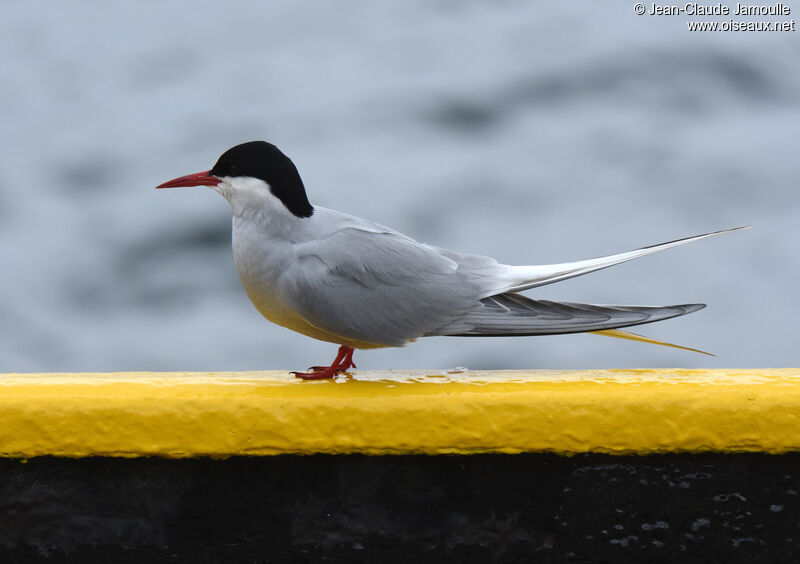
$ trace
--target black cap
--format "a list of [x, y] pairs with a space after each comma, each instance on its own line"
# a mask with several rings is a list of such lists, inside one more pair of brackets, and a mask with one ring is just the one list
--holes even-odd
[[275, 146], [265, 141], [252, 141], [235, 146], [223, 153], [208, 174], [217, 177], [250, 177], [257, 178], [268, 184], [273, 195], [279, 199], [292, 214], [300, 218], [310, 217], [314, 210], [307, 197], [302, 180], [293, 162]]

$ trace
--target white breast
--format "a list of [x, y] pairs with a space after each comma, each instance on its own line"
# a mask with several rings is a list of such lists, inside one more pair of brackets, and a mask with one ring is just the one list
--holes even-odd
[[249, 298], [259, 312], [269, 321], [313, 338], [329, 342], [348, 345], [358, 348], [376, 348], [382, 345], [351, 340], [317, 327], [298, 314], [292, 306], [291, 291], [291, 273], [297, 266], [292, 248], [292, 242], [280, 237], [276, 237], [268, 229], [264, 229], [256, 222], [238, 217], [234, 217], [233, 228], [233, 249], [236, 268], [243, 286]]

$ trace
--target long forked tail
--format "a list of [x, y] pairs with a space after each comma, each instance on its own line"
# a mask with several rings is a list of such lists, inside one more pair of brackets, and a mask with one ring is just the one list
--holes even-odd
[[623, 331], [616, 329], [609, 329], [611, 330], [596, 331], [591, 333], [593, 334], [624, 339], [653, 344], [690, 351], [710, 356], [715, 356], [714, 354], [701, 350], [662, 341], [634, 333]]
[[509, 287], [505, 288], [505, 292], [517, 292], [579, 276], [671, 248], [709, 237], [749, 228], [748, 225], [680, 239], [635, 250], [597, 258], [559, 264], [513, 267], [513, 281]]

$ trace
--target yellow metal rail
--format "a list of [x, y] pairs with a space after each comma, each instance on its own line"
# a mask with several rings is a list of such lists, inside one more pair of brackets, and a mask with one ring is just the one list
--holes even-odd
[[157, 456], [174, 457], [332, 453], [398, 454], [403, 453], [444, 454], [551, 452], [566, 454], [589, 452], [625, 454], [714, 451], [779, 453], [800, 450], [800, 368], [735, 370], [656, 370], [445, 372], [421, 371], [358, 372], [331, 381], [301, 382], [285, 372], [206, 373], [0, 374], [0, 456], [24, 458], [45, 455], [74, 457], [97, 456]]

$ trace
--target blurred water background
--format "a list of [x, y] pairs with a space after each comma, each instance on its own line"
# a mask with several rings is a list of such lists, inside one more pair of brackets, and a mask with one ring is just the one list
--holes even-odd
[[222, 151], [245, 140], [266, 139], [280, 146], [298, 165], [312, 202], [382, 222], [425, 242], [522, 264], [560, 262], [603, 255], [721, 228], [752, 224], [754, 229], [700, 242], [526, 294], [550, 299], [629, 304], [709, 303], [700, 313], [635, 329], [644, 334], [717, 353], [715, 357], [590, 335], [500, 339], [429, 338], [404, 348], [359, 352], [355, 359], [360, 368], [568, 368], [797, 366], [800, 193], [800, 44], [797, 33], [689, 33], [685, 16], [636, 16], [632, 2], [249, 2], [87, 3], [4, 3], [0, 31], [4, 70], [0, 92], [0, 265], [0, 371], [215, 370], [300, 369], [332, 359], [336, 348], [267, 323], [248, 302], [236, 275], [230, 250], [230, 215], [227, 203], [209, 188], [153, 190], [163, 180], [210, 168]]

